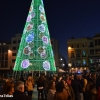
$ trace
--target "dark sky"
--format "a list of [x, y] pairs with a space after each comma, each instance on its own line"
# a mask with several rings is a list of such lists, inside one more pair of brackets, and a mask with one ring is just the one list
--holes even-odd
[[[91, 37], [100, 32], [100, 0], [44, 0], [45, 11], [46, 13], [48, 24], [49, 29], [51, 38], [55, 38], [55, 39], [59, 40], [60, 44], [60, 52], [66, 59], [67, 57], [67, 51], [66, 53], [67, 45], [67, 40], [71, 38], [72, 37], [78, 38], [83, 37]], [[13, 36], [17, 33], [22, 33], [28, 13], [31, 2], [31, 0], [0, 0], [0, 40], [10, 40], [12, 36]]]

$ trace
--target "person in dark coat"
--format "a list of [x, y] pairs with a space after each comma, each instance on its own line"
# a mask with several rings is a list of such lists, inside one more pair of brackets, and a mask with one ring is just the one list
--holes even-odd
[[75, 100], [81, 100], [80, 93], [80, 92], [82, 89], [81, 85], [77, 80], [77, 76], [75, 74], [74, 79], [74, 81], [73, 79], [71, 84], [73, 89], [73, 90], [75, 94]]
[[19, 81], [15, 83], [15, 92], [13, 94], [13, 100], [31, 100], [31, 98], [26, 95], [25, 96], [24, 89], [24, 82]]
[[44, 77], [41, 75], [38, 80], [37, 83], [38, 96], [38, 100], [41, 99], [43, 100], [44, 98], [44, 92], [43, 94], [44, 90], [44, 86], [45, 88], [44, 83]]

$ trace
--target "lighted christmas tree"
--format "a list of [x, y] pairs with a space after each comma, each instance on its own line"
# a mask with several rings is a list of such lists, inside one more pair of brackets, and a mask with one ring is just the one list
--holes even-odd
[[51, 44], [50, 37], [48, 29], [48, 27], [45, 14], [43, 2], [42, 0], [32, 0], [31, 7], [30, 7], [28, 16], [26, 22], [25, 26], [21, 40], [18, 52], [16, 59], [15, 65], [13, 70], [16, 71], [56, 71], [55, 63], [54, 58], [53, 52]]

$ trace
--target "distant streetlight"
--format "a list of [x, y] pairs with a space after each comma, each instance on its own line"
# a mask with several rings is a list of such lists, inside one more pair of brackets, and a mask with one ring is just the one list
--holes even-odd
[[62, 64], [63, 68], [65, 65], [66, 64]]
[[9, 53], [11, 53], [11, 50], [8, 50]]
[[68, 47], [68, 50], [72, 49], [70, 48], [72, 47]]
[[60, 60], [62, 61], [64, 59], [61, 58]]
[[69, 62], [68, 67], [71, 67], [73, 65], [70, 63]]

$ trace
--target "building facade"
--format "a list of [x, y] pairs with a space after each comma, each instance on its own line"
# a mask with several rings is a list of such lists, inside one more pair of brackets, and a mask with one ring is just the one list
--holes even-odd
[[9, 62], [9, 58], [8, 60], [9, 56], [9, 50], [10, 42], [6, 42], [0, 41], [0, 69], [1, 71], [4, 70], [10, 69], [10, 65], [8, 68]]
[[100, 66], [100, 35], [96, 35], [92, 38], [83, 38], [75, 39], [71, 39], [67, 41], [68, 46], [67, 50], [68, 48], [68, 63], [71, 63], [71, 67], [74, 68], [75, 66], [75, 68], [79, 67], [77, 68], [82, 68], [83, 70], [87, 68], [90, 68], [95, 67], [97, 70]]

